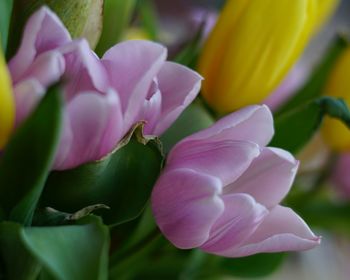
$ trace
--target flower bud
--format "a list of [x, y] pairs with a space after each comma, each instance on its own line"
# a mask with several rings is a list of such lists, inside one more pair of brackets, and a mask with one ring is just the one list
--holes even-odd
[[14, 125], [14, 103], [11, 84], [8, 71], [5, 62], [5, 61], [2, 53], [0, 49], [0, 149], [4, 147], [8, 139], [10, 133]]
[[40, 7], [46, 5], [50, 7], [50, 9], [56, 13], [64, 24], [73, 38], [79, 38], [83, 37], [87, 39], [91, 48], [94, 49], [97, 44], [101, 34], [102, 30], [103, 0], [62, 0], [58, 1], [48, 0], [18, 0], [15, 4], [16, 16], [16, 20], [25, 20]]
[[[348, 76], [350, 69], [350, 48], [347, 48], [341, 56], [335, 66], [330, 76], [326, 86], [325, 93], [327, 95], [336, 97], [340, 97], [344, 99], [348, 106], [350, 105], [350, 81]], [[350, 151], [350, 132], [348, 127], [340, 121], [335, 119], [326, 118], [322, 129], [322, 133], [327, 144], [333, 149], [337, 151]]]
[[293, 1], [285, 0], [257, 0], [253, 1], [243, 0], [229, 0], [223, 10], [216, 25], [204, 47], [199, 63], [199, 71], [205, 78], [203, 85], [203, 95], [207, 102], [216, 110], [223, 113], [229, 112], [249, 104], [260, 103], [274, 90], [297, 60], [314, 32], [334, 8], [337, 1], [331, 0], [297, 0]]
[[240, 257], [265, 252], [296, 251], [310, 249], [320, 244], [320, 238], [314, 235], [308, 226], [292, 209], [278, 205], [290, 190], [298, 168], [298, 161], [290, 154], [282, 149], [265, 147], [274, 134], [272, 114], [266, 106], [254, 106], [246, 107], [227, 116], [208, 128], [182, 139], [169, 153], [166, 165], [153, 190], [151, 202], [155, 219], [163, 234], [176, 246], [183, 249], [198, 248], [206, 252], [228, 257]]

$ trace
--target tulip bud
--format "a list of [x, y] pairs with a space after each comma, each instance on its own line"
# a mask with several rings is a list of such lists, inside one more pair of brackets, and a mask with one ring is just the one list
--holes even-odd
[[[350, 65], [350, 48], [347, 48], [341, 56], [335, 66], [330, 76], [325, 89], [325, 94], [336, 97], [340, 97], [344, 99], [348, 106], [350, 105], [350, 81], [349, 77]], [[350, 151], [350, 132], [347, 126], [340, 121], [335, 119], [326, 118], [322, 129], [322, 133], [327, 144], [333, 149], [337, 151]]]
[[199, 64], [199, 71], [205, 78], [203, 85], [203, 95], [207, 102], [219, 112], [225, 113], [253, 103], [261, 103], [266, 96], [273, 91], [302, 53], [311, 36], [336, 5], [337, 0], [296, 0], [292, 1], [286, 0], [257, 0], [253, 1], [243, 0], [229, 0], [224, 8], [214, 29], [205, 45]]
[[62, 0], [58, 1], [54, 0], [18, 0], [15, 4], [15, 19], [18, 21], [23, 21], [23, 25], [27, 18], [42, 6], [47, 5], [56, 13], [67, 28], [73, 38], [83, 37], [87, 39], [91, 48], [94, 49], [100, 37], [102, 30], [103, 0]]
[[14, 103], [11, 84], [8, 71], [5, 62], [5, 61], [2, 53], [0, 49], [0, 149], [4, 147], [7, 141], [14, 124]]
[[318, 245], [320, 240], [294, 211], [279, 204], [289, 191], [298, 168], [298, 161], [289, 153], [281, 149], [265, 147], [274, 134], [272, 114], [266, 106], [249, 106], [227, 116], [208, 128], [185, 138], [175, 145], [168, 154], [166, 165], [153, 190], [151, 201], [154, 217], [163, 234], [176, 246], [183, 249], [198, 247], [205, 252], [227, 257], [240, 257], [265, 252], [296, 251], [310, 249]]

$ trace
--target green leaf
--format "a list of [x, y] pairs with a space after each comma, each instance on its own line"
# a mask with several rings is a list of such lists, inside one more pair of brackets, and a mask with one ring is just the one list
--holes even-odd
[[283, 148], [295, 154], [308, 143], [308, 142], [319, 128], [324, 116], [327, 115], [338, 119], [342, 121], [350, 127], [350, 112], [344, 101], [340, 99], [329, 97], [321, 97], [305, 104], [295, 109], [285, 113], [275, 118], [275, 134], [270, 144], [271, 146]]
[[315, 70], [312, 74], [307, 83], [285, 104], [281, 107], [275, 115], [277, 116], [293, 109], [309, 101], [322, 95], [324, 86], [325, 86], [328, 77], [338, 59], [344, 51], [349, 45], [349, 42], [342, 36], [337, 36], [329, 48], [326, 54], [320, 64]]
[[205, 24], [204, 20], [193, 38], [176, 56], [174, 60], [176, 62], [180, 64], [185, 65], [192, 68], [195, 68], [198, 56], [201, 50], [202, 45], [202, 41]]
[[349, 217], [350, 209], [350, 202], [341, 203], [333, 201], [322, 199], [312, 200], [314, 201], [308, 201], [308, 203], [300, 203], [297, 207], [297, 211], [310, 226], [313, 227], [319, 228], [337, 233], [345, 234], [350, 237], [350, 221]]
[[19, 224], [11, 222], [4, 222], [0, 224], [0, 253], [4, 262], [4, 271], [6, 278], [3, 279], [14, 280], [33, 280], [37, 279], [41, 269], [41, 265], [39, 261], [34, 258], [27, 249], [22, 239], [23, 229]]
[[0, 3], [0, 29], [2, 48], [5, 53], [6, 51], [7, 43], [11, 17], [13, 5], [13, 0], [1, 0]]
[[102, 224], [100, 220], [94, 217], [89, 217], [81, 221], [81, 225], [77, 225], [56, 227], [39, 227], [25, 228], [23, 238], [26, 245], [31, 252], [43, 265], [50, 274], [56, 279], [68, 280], [71, 279], [107, 279], [108, 257], [109, 239], [108, 232], [108, 228]]
[[214, 120], [210, 114], [206, 110], [197, 100], [189, 106], [180, 116], [172, 126], [161, 136], [161, 140], [164, 147], [164, 151], [168, 152], [175, 144], [184, 138], [190, 135], [203, 129], [207, 128], [213, 124]]
[[96, 49], [97, 54], [101, 56], [111, 47], [120, 41], [127, 27], [131, 20], [132, 15], [134, 11], [136, 0], [105, 0], [104, 3], [103, 28], [101, 37]]
[[74, 213], [69, 213], [61, 212], [55, 209], [48, 207], [42, 209], [38, 209], [35, 213], [33, 221], [33, 226], [50, 226], [59, 225], [70, 224], [75, 221], [83, 218], [87, 216], [100, 209], [110, 209], [109, 207], [103, 204], [95, 204], [97, 205], [92, 205], [84, 208]]
[[250, 277], [248, 278], [257, 277], [262, 277], [267, 276], [275, 271], [282, 263], [284, 259], [285, 254], [281, 253], [275, 254], [258, 254], [251, 256], [235, 259], [223, 258], [220, 263], [220, 266], [224, 273], [227, 274], [238, 277]]
[[59, 86], [57, 85], [50, 88], [35, 110], [17, 130], [6, 147], [0, 162], [0, 205], [5, 219], [15, 221], [26, 225], [30, 225], [32, 217], [46, 180], [53, 160], [58, 143], [61, 125], [62, 111], [62, 99]]
[[158, 39], [159, 30], [158, 15], [157, 15], [155, 6], [152, 0], [139, 0], [137, 4], [139, 4], [137, 6], [141, 22], [141, 24], [144, 28], [145, 30], [148, 34], [151, 40], [157, 41]]
[[155, 138], [144, 138], [142, 135], [142, 125], [138, 124], [122, 142], [116, 150], [101, 160], [94, 162], [85, 164], [70, 170], [52, 172], [48, 179], [42, 199], [41, 205], [45, 207], [52, 207], [61, 211], [68, 212], [74, 212], [89, 205], [98, 204], [104, 204], [110, 207], [110, 210], [101, 211], [104, 221], [109, 224], [117, 224], [128, 221], [135, 218], [142, 212], [151, 193], [154, 184], [160, 172], [163, 159], [159, 144], [159, 140]]
[[[13, 275], [19, 277], [11, 279], [37, 279], [38, 270], [36, 266], [25, 266], [25, 264], [32, 263], [41, 264], [44, 270], [43, 274], [48, 274], [50, 279], [66, 280], [85, 279], [107, 279], [109, 238], [108, 229], [97, 217], [91, 216], [81, 220], [77, 225], [50, 227], [29, 227], [25, 228], [15, 223], [9, 222], [2, 223], [0, 229], [0, 238], [2, 254], [6, 262], [7, 272], [13, 271]], [[28, 275], [30, 269], [22, 270], [27, 267], [33, 268]]]

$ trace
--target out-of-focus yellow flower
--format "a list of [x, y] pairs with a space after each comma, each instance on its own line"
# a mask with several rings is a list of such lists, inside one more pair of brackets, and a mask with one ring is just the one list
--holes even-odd
[[139, 27], [131, 27], [127, 29], [123, 38], [123, 40], [150, 40], [150, 37], [147, 32], [143, 29]]
[[13, 128], [14, 124], [14, 114], [15, 110], [14, 107], [14, 103], [10, 78], [6, 64], [1, 49], [0, 51], [0, 149], [4, 147]]
[[[350, 48], [348, 48], [341, 56], [335, 66], [330, 76], [326, 86], [325, 93], [327, 95], [336, 97], [340, 97], [344, 99], [348, 106], [350, 106], [350, 80], [349, 76], [350, 70]], [[348, 128], [340, 121], [335, 119], [326, 118], [323, 125], [322, 132], [324, 137], [326, 141], [334, 150], [339, 151], [350, 151], [350, 132]]]
[[323, 24], [335, 10], [339, 3], [339, 0], [316, 0], [317, 9], [316, 12], [317, 12], [316, 17], [316, 27], [315, 25], [316, 30], [323, 25]]
[[206, 42], [199, 64], [199, 72], [204, 76], [203, 89], [203, 95], [206, 100], [213, 108], [222, 113], [229, 112], [249, 104], [260, 103], [267, 95], [273, 91], [302, 53], [311, 36], [335, 7], [338, 0], [234, 0], [228, 0], [213, 31]]

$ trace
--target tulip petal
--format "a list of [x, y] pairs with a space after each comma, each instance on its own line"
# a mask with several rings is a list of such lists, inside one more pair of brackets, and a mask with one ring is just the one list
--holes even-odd
[[161, 113], [162, 95], [158, 88], [158, 86], [155, 82], [154, 85], [151, 89], [153, 92], [150, 98], [145, 100], [141, 115], [138, 119], [146, 121], [146, 124], [143, 132], [147, 135], [155, 135], [154, 133], [154, 129], [158, 122], [161, 118]]
[[201, 245], [208, 239], [210, 230], [215, 221], [222, 213], [224, 209], [223, 202], [219, 196], [222, 186], [221, 182], [217, 178], [188, 169], [177, 169], [165, 173], [160, 177], [152, 193], [152, 208], [157, 223], [164, 235], [176, 246], [183, 249], [197, 247]]
[[315, 236], [306, 224], [294, 211], [289, 208], [281, 206], [277, 206], [271, 210], [269, 214], [260, 225], [254, 234], [249, 237], [239, 248], [231, 248], [221, 251], [219, 254], [223, 256], [232, 257], [240, 257], [265, 252], [299, 251], [310, 249], [320, 244], [320, 237]]
[[235, 194], [223, 196], [223, 199], [225, 206], [224, 212], [216, 222], [212, 228], [210, 234], [210, 238], [206, 243], [201, 246], [201, 249], [210, 253], [214, 253], [236, 246], [240, 244], [253, 233], [262, 221], [264, 217], [268, 214], [268, 210], [262, 205], [256, 202], [253, 197], [246, 194]]
[[254, 143], [242, 141], [215, 141], [211, 142], [203, 141], [193, 141], [185, 142], [180, 146], [176, 146], [169, 154], [167, 162], [167, 168], [173, 168], [184, 167], [195, 170], [202, 173], [211, 175], [220, 178], [224, 186], [233, 182], [247, 169], [252, 162], [260, 153], [260, 147]]
[[260, 203], [264, 205], [268, 208], [274, 207], [286, 196], [290, 189], [294, 180], [298, 166], [298, 161], [289, 153], [283, 150], [275, 148], [264, 148], [259, 156], [253, 160], [252, 164], [249, 167], [235, 182], [225, 187], [223, 191], [227, 194], [230, 193], [246, 193], [251, 195]]
[[13, 81], [16, 83], [33, 62], [38, 55], [46, 51], [52, 50], [71, 41], [71, 38], [68, 32], [58, 17], [46, 7], [42, 7], [30, 17], [25, 27], [21, 44], [17, 53], [11, 60], [9, 63], [9, 67]]
[[29, 78], [33, 78], [37, 80], [42, 86], [47, 87], [53, 83], [58, 81], [64, 72], [65, 68], [65, 62], [63, 56], [57, 51], [50, 51], [42, 54], [37, 57], [33, 63], [23, 75], [22, 80], [28, 79]]
[[66, 99], [69, 100], [78, 94], [83, 91], [90, 91], [107, 92], [109, 85], [107, 74], [102, 64], [96, 55], [90, 48], [86, 39], [75, 41], [60, 48], [59, 50], [64, 56], [66, 64], [65, 77], [68, 82], [65, 90]]
[[15, 86], [14, 91], [16, 107], [16, 120], [15, 122], [17, 126], [29, 115], [39, 102], [45, 92], [44, 87], [35, 79], [28, 79], [19, 83]]
[[115, 92], [111, 91], [105, 96], [92, 92], [82, 93], [74, 98], [68, 105], [66, 110], [69, 117], [65, 119], [65, 126], [60, 144], [59, 150], [55, 161], [54, 168], [58, 170], [73, 168], [83, 163], [100, 159], [113, 149], [117, 144], [121, 137], [122, 125], [122, 116], [118, 96]]
[[125, 127], [127, 131], [139, 115], [142, 108], [148, 92], [153, 80], [157, 75], [166, 58], [167, 52], [163, 46], [149, 41], [133, 40], [135, 41], [128, 41], [117, 44], [104, 54], [102, 61], [109, 75], [109, 79], [113, 88], [119, 93], [124, 117]]
[[194, 134], [186, 138], [181, 142], [178, 145], [185, 141], [200, 139], [210, 139], [211, 141], [218, 140], [242, 140], [251, 141], [261, 146], [267, 145], [271, 140], [274, 133], [273, 122], [273, 118], [271, 112], [267, 106], [263, 105], [262, 106], [255, 105], [251, 106], [248, 106], [229, 115], [221, 119], [209, 128]]
[[194, 99], [198, 94], [201, 84], [202, 77], [197, 73], [182, 65], [170, 62], [165, 62], [157, 77], [159, 86], [162, 96], [162, 101], [161, 116], [156, 127], [153, 132], [154, 135], [161, 135], [178, 117], [182, 112]]

